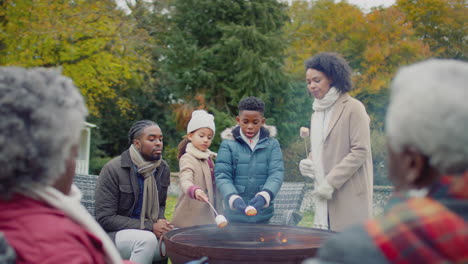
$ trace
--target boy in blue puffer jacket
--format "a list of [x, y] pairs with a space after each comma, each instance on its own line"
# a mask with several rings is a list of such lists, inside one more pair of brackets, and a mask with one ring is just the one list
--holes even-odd
[[226, 203], [225, 215], [230, 222], [260, 223], [267, 223], [273, 215], [273, 200], [282, 185], [284, 174], [284, 168], [282, 154], [279, 143], [274, 137], [276, 133], [276, 128], [271, 126], [265, 126], [264, 109], [264, 102], [257, 97], [249, 97], [240, 101], [238, 107], [239, 112], [236, 118], [238, 125], [233, 128], [226, 129], [221, 135], [223, 139], [218, 154], [215, 167], [216, 184]]

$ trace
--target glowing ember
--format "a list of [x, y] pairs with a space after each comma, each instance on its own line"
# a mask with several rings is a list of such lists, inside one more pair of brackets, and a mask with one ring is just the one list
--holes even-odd
[[287, 243], [288, 241], [284, 234], [283, 234], [280, 232], [277, 233], [277, 239], [276, 237], [277, 242], [282, 243]]

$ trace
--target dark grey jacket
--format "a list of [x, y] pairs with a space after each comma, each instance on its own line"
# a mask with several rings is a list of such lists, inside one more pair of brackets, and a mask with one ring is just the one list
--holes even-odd
[[[140, 220], [131, 217], [133, 211], [138, 201], [139, 193], [138, 176], [130, 157], [129, 151], [127, 150], [119, 156], [113, 159], [106, 164], [101, 171], [95, 192], [95, 210], [96, 220], [114, 241], [116, 232], [125, 229], [140, 229]], [[159, 195], [159, 219], [164, 218], [167, 195], [168, 188], [170, 184], [170, 170], [168, 164], [163, 160], [158, 168], [155, 172], [155, 176]], [[145, 220], [145, 230], [152, 231], [153, 223], [149, 220]]]

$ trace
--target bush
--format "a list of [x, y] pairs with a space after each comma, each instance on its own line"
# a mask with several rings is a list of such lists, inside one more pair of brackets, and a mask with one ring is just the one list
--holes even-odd
[[[285, 176], [284, 181], [299, 182], [305, 181], [308, 182], [312, 182], [312, 179], [302, 176], [299, 171], [299, 164], [300, 160], [306, 158], [306, 152], [304, 139], [297, 137], [299, 138], [288, 145], [290, 146], [282, 146], [283, 155], [285, 170]], [[308, 139], [306, 139], [307, 145], [307, 150], [310, 151], [310, 143]]]
[[102, 168], [106, 163], [112, 159], [112, 157], [95, 157], [90, 160], [89, 167], [89, 174], [94, 175], [99, 175], [100, 172]]
[[388, 153], [387, 155], [386, 141], [384, 133], [379, 129], [372, 129], [371, 132], [371, 144], [373, 160], [374, 185], [392, 185], [388, 179], [387, 165], [386, 162]]

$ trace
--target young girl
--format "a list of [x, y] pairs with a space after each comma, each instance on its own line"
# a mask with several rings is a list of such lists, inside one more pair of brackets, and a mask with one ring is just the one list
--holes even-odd
[[221, 208], [221, 199], [216, 193], [216, 188], [214, 178], [214, 165], [212, 158], [217, 155], [208, 149], [211, 144], [215, 131], [214, 117], [203, 110], [197, 110], [192, 113], [192, 117], [187, 126], [187, 135], [180, 143], [178, 147], [179, 151], [178, 157], [180, 170], [179, 175], [179, 185], [182, 192], [178, 199], [174, 213], [173, 218], [171, 222], [177, 227], [187, 227], [196, 225], [215, 224], [215, 215], [213, 211], [205, 201], [209, 200], [219, 213]]

